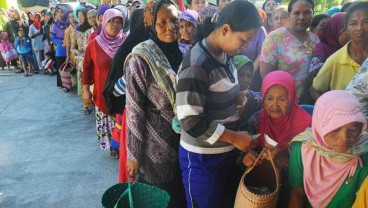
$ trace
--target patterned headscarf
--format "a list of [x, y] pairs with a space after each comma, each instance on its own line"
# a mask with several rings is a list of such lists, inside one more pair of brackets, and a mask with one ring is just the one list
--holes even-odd
[[144, 13], [144, 21], [145, 25], [149, 30], [151, 33], [156, 34], [155, 27], [156, 20], [157, 16], [158, 9], [159, 9], [161, 5], [166, 4], [170, 4], [175, 5], [175, 3], [173, 1], [169, 0], [150, 0], [146, 3]]
[[61, 39], [64, 39], [64, 34], [67, 27], [69, 27], [68, 15], [68, 11], [66, 7], [62, 6], [58, 6], [57, 9], [57, 10], [60, 9], [62, 10], [64, 15], [63, 14], [63, 19], [58, 19], [52, 26], [51, 33], [55, 34], [55, 36]]

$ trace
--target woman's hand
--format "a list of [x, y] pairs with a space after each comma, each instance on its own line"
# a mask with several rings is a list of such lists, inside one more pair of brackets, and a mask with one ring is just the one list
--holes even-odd
[[129, 176], [133, 178], [137, 176], [139, 171], [139, 165], [138, 161], [135, 161], [129, 160], [128, 159], [127, 164], [126, 166], [129, 172]]
[[266, 142], [264, 142], [264, 147], [268, 149], [266, 150], [270, 150], [268, 151], [264, 151], [263, 156], [265, 157], [262, 157], [270, 161], [270, 158], [269, 153], [270, 151], [271, 157], [273, 160], [275, 156], [279, 153], [280, 149], [277, 147], [275, 147], [271, 145]]
[[90, 91], [89, 86], [87, 87], [88, 86], [83, 86], [82, 91], [82, 99], [83, 99], [85, 103], [93, 103], [92, 97], [92, 93]]
[[[255, 162], [258, 156], [256, 155], [251, 151], [249, 152], [244, 156], [243, 160], [243, 164], [248, 167], [253, 166], [253, 165]], [[257, 162], [259, 163], [262, 161]]]
[[246, 107], [247, 103], [247, 97], [249, 93], [249, 91], [247, 90], [245, 90], [241, 92], [238, 99], [238, 103], [237, 108], [236, 106], [239, 115], [243, 114], [244, 111]]

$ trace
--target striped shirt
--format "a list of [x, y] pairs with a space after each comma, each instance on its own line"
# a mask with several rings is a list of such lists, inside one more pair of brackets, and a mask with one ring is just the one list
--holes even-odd
[[218, 141], [225, 129], [237, 130], [239, 117], [236, 108], [240, 91], [237, 75], [237, 71], [231, 59], [227, 65], [219, 63], [206, 50], [205, 39], [200, 43], [195, 45], [184, 59], [178, 77], [176, 100], [177, 110], [177, 116], [180, 122], [182, 128], [180, 144], [187, 150], [195, 153], [204, 154], [218, 154], [228, 152], [235, 148], [234, 146], [226, 142]]
[[121, 77], [114, 86], [113, 94], [115, 97], [119, 97], [125, 95], [126, 89], [126, 83], [124, 79], [124, 77]]

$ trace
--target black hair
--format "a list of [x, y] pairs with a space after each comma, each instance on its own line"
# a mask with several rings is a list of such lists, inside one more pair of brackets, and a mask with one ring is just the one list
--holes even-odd
[[190, 6], [192, 4], [192, 0], [187, 0], [188, 5]]
[[320, 22], [322, 20], [326, 18], [328, 18], [330, 17], [326, 14], [319, 14], [314, 16], [310, 25], [310, 28], [316, 28]]
[[[265, 12], [265, 6], [268, 1], [271, 1], [269, 0], [267, 0], [263, 3], [262, 8]], [[275, 0], [271, 0], [274, 1], [276, 4], [277, 6], [278, 2]]]
[[[262, 24], [261, 19], [255, 6], [251, 3], [247, 1], [241, 0], [235, 0], [230, 3], [223, 8], [219, 14], [216, 14], [212, 17], [207, 17], [202, 24], [198, 25], [195, 34], [194, 38], [196, 42], [201, 40], [206, 37], [210, 34], [216, 29], [220, 27], [225, 24], [229, 24], [232, 31], [246, 31], [252, 29], [259, 28]], [[217, 21], [215, 20], [217, 15]]]
[[[300, 0], [291, 0], [289, 4], [288, 5], [288, 12], [290, 13], [292, 9], [292, 6], [298, 1]], [[314, 1], [312, 0], [302, 0], [305, 1], [311, 4], [312, 11], [314, 11]]]
[[348, 7], [346, 12], [345, 21], [345, 28], [347, 28], [347, 24], [353, 13], [358, 10], [363, 10], [368, 11], [368, 2], [355, 2], [353, 3], [349, 6]]
[[[70, 13], [73, 13], [73, 10], [71, 10], [67, 12], [67, 16], [69, 16]], [[74, 18], [74, 13], [73, 16]]]
[[54, 54], [55, 56], [55, 53], [51, 51], [49, 51], [45, 53], [45, 55], [50, 57], [50, 59], [54, 60], [55, 59]]
[[353, 2], [348, 2], [344, 4], [343, 4], [341, 8], [341, 12], [346, 12], [346, 11], [348, 8]]

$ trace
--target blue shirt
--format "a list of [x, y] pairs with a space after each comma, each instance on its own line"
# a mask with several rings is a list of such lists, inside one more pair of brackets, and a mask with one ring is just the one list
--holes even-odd
[[52, 41], [56, 46], [55, 58], [56, 57], [66, 57], [66, 49], [63, 45], [63, 39], [57, 37], [53, 34], [51, 34], [51, 37]]
[[23, 44], [22, 45], [20, 39], [18, 36], [15, 40], [14, 44], [15, 44], [16, 49], [19, 54], [26, 54], [30, 52], [31, 52], [32, 48], [31, 41], [28, 37], [23, 38], [25, 39]]

